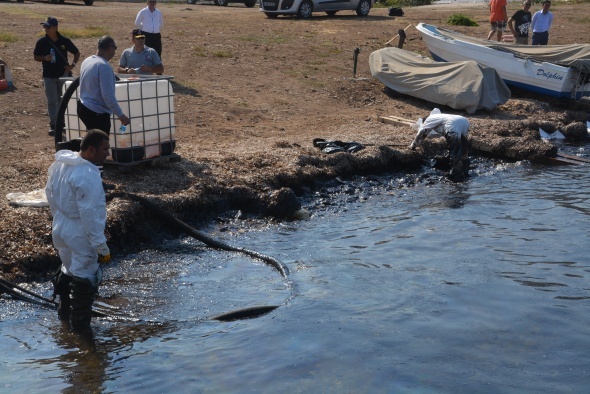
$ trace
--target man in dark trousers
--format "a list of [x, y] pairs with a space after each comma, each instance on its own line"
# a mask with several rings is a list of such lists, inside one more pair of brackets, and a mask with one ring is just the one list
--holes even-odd
[[[59, 78], [69, 76], [76, 65], [80, 57], [80, 53], [78, 49], [71, 40], [61, 35], [58, 31], [58, 20], [53, 17], [48, 17], [45, 22], [41, 23], [45, 30], [45, 36], [39, 39], [36, 44], [34, 51], [34, 60], [42, 62], [43, 70], [43, 78], [50, 120], [50, 129], [48, 134], [54, 136], [55, 124], [58, 110], [61, 98], [61, 93], [62, 85]], [[68, 57], [68, 52], [73, 54], [73, 62], [69, 64]]]
[[544, 0], [542, 3], [542, 9], [538, 11], [533, 15], [531, 24], [531, 28], [533, 32], [532, 41], [532, 45], [548, 45], [549, 31], [552, 25], [553, 19], [553, 14], [549, 10], [551, 6], [551, 0]]
[[147, 6], [139, 11], [136, 17], [135, 24], [136, 28], [142, 30], [145, 35], [145, 45], [155, 50], [160, 58], [162, 58], [162, 48], [161, 35], [160, 31], [163, 25], [163, 16], [161, 11], [156, 6], [156, 0], [147, 0]]
[[78, 101], [77, 111], [80, 118], [85, 125], [87, 129], [100, 129], [109, 135], [111, 126], [111, 113], [115, 115], [123, 125], [128, 125], [130, 122], [129, 118], [125, 115], [119, 105], [115, 95], [115, 75], [109, 62], [114, 56], [117, 47], [113, 38], [109, 36], [104, 36], [99, 39], [97, 53], [85, 59], [82, 64], [80, 74], [80, 97]]

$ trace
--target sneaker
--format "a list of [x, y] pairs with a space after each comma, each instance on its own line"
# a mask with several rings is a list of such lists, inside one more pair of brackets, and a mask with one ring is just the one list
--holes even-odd
[[53, 136], [55, 135], [55, 131], [53, 130], [49, 130], [48, 133], [49, 136]]

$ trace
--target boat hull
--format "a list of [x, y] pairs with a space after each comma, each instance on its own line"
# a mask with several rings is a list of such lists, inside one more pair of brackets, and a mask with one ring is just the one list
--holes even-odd
[[575, 89], [576, 85], [574, 79], [578, 77], [576, 70], [571, 67], [566, 67], [547, 62], [542, 62], [523, 57], [519, 57], [510, 52], [506, 52], [471, 42], [467, 39], [462, 40], [450, 36], [441, 31], [434, 26], [421, 23], [416, 26], [434, 60], [452, 62], [457, 61], [474, 60], [481, 64], [494, 68], [507, 85], [513, 86], [528, 91], [558, 98], [579, 98], [590, 93], [590, 83]]

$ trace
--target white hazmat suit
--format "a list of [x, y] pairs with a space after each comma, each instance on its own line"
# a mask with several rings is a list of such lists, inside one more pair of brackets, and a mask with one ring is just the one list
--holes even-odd
[[48, 179], [46, 187], [46, 194], [53, 218], [53, 243], [59, 253], [62, 264], [62, 272], [67, 275], [80, 278], [88, 279], [93, 286], [97, 287], [101, 279], [102, 272], [99, 266], [97, 249], [106, 244], [106, 238], [104, 232], [106, 221], [106, 204], [104, 191], [99, 170], [96, 165], [82, 158], [78, 153], [67, 150], [60, 150], [55, 155], [55, 161], [48, 170]]
[[426, 137], [432, 133], [444, 136], [449, 145], [451, 168], [450, 174], [454, 176], [466, 176], [469, 168], [468, 157], [468, 143], [467, 138], [470, 125], [468, 119], [460, 115], [442, 114], [438, 108], [435, 108], [425, 120], [420, 119], [412, 128], [419, 130], [416, 135], [410, 146], [412, 150], [423, 141]]

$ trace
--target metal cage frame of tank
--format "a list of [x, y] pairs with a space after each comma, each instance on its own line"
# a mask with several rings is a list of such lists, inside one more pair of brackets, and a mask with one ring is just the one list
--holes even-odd
[[[116, 82], [116, 87], [126, 84], [125, 100], [117, 98], [124, 113], [129, 115], [130, 123], [124, 133], [119, 133], [120, 122], [115, 115], [111, 115], [111, 130], [110, 134], [111, 150], [111, 157], [105, 161], [105, 165], [111, 164], [120, 165], [132, 165], [160, 159], [179, 157], [174, 152], [176, 145], [175, 135], [176, 129], [174, 118], [175, 113], [173, 99], [174, 93], [170, 82], [171, 76], [147, 76], [127, 79], [122, 78]], [[72, 95], [64, 114], [65, 132], [66, 140], [72, 140], [82, 138], [86, 131], [86, 127], [77, 115], [77, 101], [79, 97], [79, 87]], [[144, 83], [155, 83], [155, 95], [144, 96]], [[139, 84], [139, 97], [133, 97], [130, 87], [132, 83]], [[149, 100], [155, 104], [155, 111], [148, 112], [144, 103]], [[145, 118], [156, 118], [156, 123], [144, 128]], [[63, 91], [67, 89], [67, 82], [74, 78], [60, 78], [63, 82]], [[156, 140], [147, 138], [149, 133], [158, 135]], [[134, 130], [134, 126], [139, 121], [141, 126], [138, 130]], [[164, 108], [160, 100], [165, 100], [168, 108]], [[160, 83], [161, 79], [167, 81], [164, 88]], [[133, 106], [134, 111], [130, 111]], [[124, 143], [124, 139], [129, 141]]]

